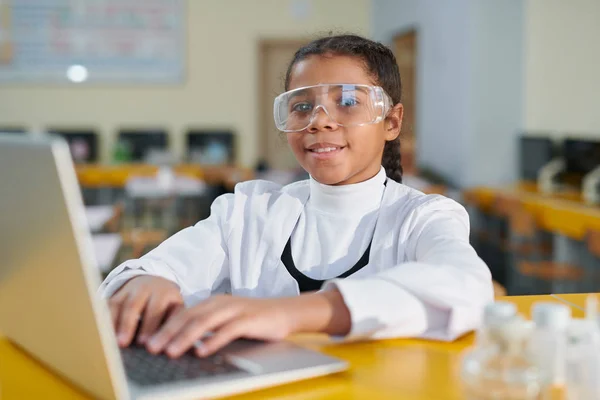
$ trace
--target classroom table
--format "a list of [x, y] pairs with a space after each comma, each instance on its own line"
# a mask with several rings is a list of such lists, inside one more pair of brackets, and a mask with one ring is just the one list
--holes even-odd
[[136, 199], [155, 199], [168, 198], [174, 196], [202, 196], [206, 190], [206, 185], [202, 180], [185, 176], [175, 176], [167, 177], [166, 182], [157, 177], [133, 177], [125, 184], [125, 191], [127, 198]]
[[496, 199], [502, 196], [519, 200], [528, 211], [532, 212], [539, 227], [547, 231], [580, 241], [585, 239], [588, 230], [600, 230], [600, 207], [584, 204], [579, 194], [571, 191], [566, 191], [562, 193], [546, 194], [537, 191], [534, 185], [523, 182], [512, 186], [501, 188], [477, 187], [465, 190], [463, 194], [466, 202], [475, 205], [483, 211], [490, 212]]
[[108, 273], [114, 266], [117, 254], [121, 248], [123, 241], [121, 234], [117, 233], [103, 233], [92, 235], [92, 239], [93, 249], [99, 270], [104, 273]]
[[86, 218], [88, 222], [89, 227], [92, 233], [100, 232], [108, 222], [115, 214], [115, 210], [114, 206], [109, 205], [107, 206], [86, 206], [85, 209]]
[[[469, 334], [451, 343], [406, 339], [398, 339], [340, 344], [333, 344], [323, 335], [300, 335], [290, 339], [300, 344], [346, 360], [351, 364], [350, 369], [344, 372], [239, 395], [229, 399], [241, 400], [276, 399], [280, 400], [321, 399], [392, 399], [396, 400], [439, 399], [462, 399], [459, 375], [460, 360], [464, 351], [473, 344], [474, 334]], [[83, 393], [61, 379], [6, 340], [0, 337], [0, 396], [1, 400], [34, 399], [88, 399]], [[573, 317], [580, 318], [584, 317], [582, 309], [574, 306], [585, 304], [585, 294], [569, 295], [518, 296], [497, 298], [514, 302], [523, 316], [530, 317], [531, 306], [538, 301], [547, 301], [576, 305], [571, 307]]]
[[[131, 177], [153, 177], [157, 175], [160, 168], [158, 166], [146, 164], [119, 164], [115, 165], [101, 164], [76, 165], [76, 172], [80, 185], [87, 188], [97, 188], [108, 187], [123, 188]], [[237, 183], [251, 179], [254, 177], [253, 169], [227, 165], [210, 165], [188, 164], [180, 164], [172, 167], [174, 174], [178, 176], [182, 176], [195, 179], [199, 179], [210, 185], [222, 185], [228, 190], [232, 191]]]
[[557, 297], [559, 297], [561, 301], [570, 306], [574, 312], [583, 314], [586, 306], [586, 296], [578, 294], [561, 294]]

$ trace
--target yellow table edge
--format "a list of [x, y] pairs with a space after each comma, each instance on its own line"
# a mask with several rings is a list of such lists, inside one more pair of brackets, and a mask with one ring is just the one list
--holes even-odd
[[[365, 342], [334, 344], [322, 335], [300, 335], [290, 339], [300, 344], [349, 361], [352, 365], [349, 371], [324, 377], [284, 385], [236, 396], [236, 400], [265, 399], [337, 399], [360, 398], [397, 399], [462, 399], [458, 369], [463, 352], [473, 344], [474, 334], [469, 334], [450, 343], [410, 339], [394, 339]], [[86, 399], [85, 394], [58, 377], [5, 339], [0, 337], [0, 399], [11, 400], [29, 398], [62, 399]], [[566, 298], [570, 304], [585, 304], [586, 293], [573, 295], [511, 296], [496, 299], [514, 302], [524, 316], [529, 317], [532, 304], [538, 301], [563, 302]], [[584, 317], [580, 308], [571, 307], [574, 318]]]
[[532, 188], [522, 183], [512, 187], [502, 188], [477, 187], [466, 189], [463, 193], [466, 202], [475, 205], [485, 212], [491, 212], [495, 200], [500, 196], [508, 196], [519, 200], [529, 211], [533, 212], [540, 227], [548, 231], [558, 233], [577, 240], [583, 240], [590, 229], [600, 230], [600, 209], [569, 198], [571, 195], [546, 195], [534, 192]]

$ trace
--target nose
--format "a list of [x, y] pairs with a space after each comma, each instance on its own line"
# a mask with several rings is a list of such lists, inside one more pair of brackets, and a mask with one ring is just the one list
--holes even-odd
[[307, 128], [307, 132], [311, 133], [315, 133], [321, 131], [333, 131], [338, 130], [339, 124], [332, 119], [327, 111], [323, 106], [319, 105], [315, 110], [312, 117], [308, 127]]

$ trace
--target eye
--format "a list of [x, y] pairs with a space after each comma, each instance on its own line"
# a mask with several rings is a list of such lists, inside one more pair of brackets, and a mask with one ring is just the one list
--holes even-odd
[[343, 106], [344, 107], [350, 107], [355, 106], [359, 104], [358, 99], [353, 95], [344, 95], [340, 101], [339, 100], [339, 105]]
[[300, 102], [293, 105], [292, 104], [291, 110], [297, 112], [305, 113], [311, 111], [312, 109], [312, 104], [311, 104], [307, 102]]

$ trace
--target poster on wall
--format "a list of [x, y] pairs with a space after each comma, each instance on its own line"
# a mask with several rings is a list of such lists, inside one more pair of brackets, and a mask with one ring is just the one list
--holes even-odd
[[63, 82], [138, 83], [177, 83], [183, 81], [185, 62], [185, 19], [184, 0], [0, 0], [0, 83], [59, 83]]

